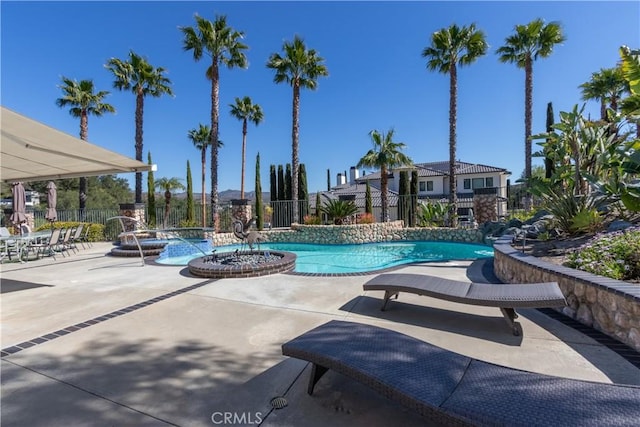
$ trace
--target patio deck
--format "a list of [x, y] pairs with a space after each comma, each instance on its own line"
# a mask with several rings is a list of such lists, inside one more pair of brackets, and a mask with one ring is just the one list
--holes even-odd
[[[98, 425], [155, 425], [206, 426], [224, 423], [226, 417], [235, 424], [273, 426], [365, 426], [374, 425], [397, 426], [425, 425], [423, 419], [362, 385], [330, 371], [317, 386], [313, 397], [306, 394], [309, 367], [302, 361], [283, 357], [281, 343], [332, 319], [361, 322], [389, 328], [467, 356], [510, 367], [569, 378], [640, 385], [640, 369], [598, 342], [534, 309], [519, 310], [524, 335], [518, 337], [505, 333], [504, 321], [494, 309], [408, 295], [393, 310], [381, 313], [379, 294], [362, 292], [362, 284], [372, 276], [312, 277], [283, 274], [256, 278], [211, 280], [189, 276], [186, 267], [140, 265], [140, 260], [107, 256], [111, 244], [96, 244], [71, 257], [2, 265], [2, 349], [15, 352], [2, 356], [1, 424], [5, 426]], [[482, 281], [482, 263], [452, 262], [406, 266], [397, 272], [429, 274], [459, 280]], [[281, 409], [272, 409], [271, 400], [282, 395], [289, 404]]]

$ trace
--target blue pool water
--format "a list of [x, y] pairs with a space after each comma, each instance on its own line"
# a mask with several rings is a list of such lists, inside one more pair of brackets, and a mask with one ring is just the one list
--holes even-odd
[[[295, 271], [302, 273], [354, 273], [378, 270], [410, 263], [485, 258], [493, 256], [493, 248], [487, 245], [446, 242], [418, 241], [410, 242], [387, 242], [363, 244], [339, 245], [328, 245], [297, 243], [265, 243], [260, 245], [260, 250], [276, 250], [291, 252], [297, 255]], [[200, 252], [189, 255], [185, 255], [165, 257], [161, 256], [155, 261], [162, 264], [177, 265], [187, 265], [190, 260], [204, 255]], [[238, 249], [249, 249], [238, 245], [216, 247], [216, 253], [232, 252]]]

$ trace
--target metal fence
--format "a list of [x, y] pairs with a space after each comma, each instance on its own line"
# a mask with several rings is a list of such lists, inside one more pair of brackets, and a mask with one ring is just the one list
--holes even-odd
[[[110, 240], [115, 240], [120, 232], [120, 227], [117, 221], [107, 221], [108, 218], [120, 215], [119, 209], [112, 209], [58, 210], [58, 221], [67, 222], [81, 222], [101, 224], [105, 225], [105, 239]], [[165, 220], [165, 206], [156, 206], [156, 227], [163, 228], [176, 228], [186, 226], [202, 226], [202, 212], [201, 205], [196, 203], [194, 210], [194, 222], [186, 224], [186, 206], [172, 206]], [[293, 213], [293, 201], [273, 201], [265, 202], [263, 206], [263, 219], [265, 228], [288, 228], [294, 222]], [[511, 188], [496, 189], [498, 195], [507, 195], [499, 198], [498, 213], [500, 217], [506, 217], [509, 213], [523, 209], [524, 198], [526, 194], [525, 190], [518, 185]], [[404, 219], [407, 226], [413, 222], [410, 217], [418, 213], [413, 213], [411, 196], [401, 196], [394, 199], [395, 203], [390, 204], [388, 212], [390, 220]], [[231, 202], [224, 202], [219, 205], [219, 232], [232, 232], [233, 212]], [[304, 223], [305, 216], [317, 214], [315, 204], [307, 200], [298, 200], [299, 222]], [[473, 207], [473, 200], [471, 195], [459, 198], [458, 205], [459, 211]], [[39, 227], [48, 222], [44, 217], [45, 210], [34, 210], [34, 221], [35, 227]], [[419, 203], [427, 201], [448, 203], [447, 195], [437, 198], [426, 199], [418, 198]], [[381, 206], [374, 206], [372, 213], [375, 221], [381, 222]], [[206, 210], [206, 225], [211, 227], [210, 205]], [[364, 213], [364, 208], [360, 206], [359, 213]], [[327, 223], [328, 219], [324, 216], [323, 223]], [[253, 216], [256, 215], [254, 206]]]

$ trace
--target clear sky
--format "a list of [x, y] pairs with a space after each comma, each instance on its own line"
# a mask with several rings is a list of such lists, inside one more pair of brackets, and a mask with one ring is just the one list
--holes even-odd
[[[264, 109], [265, 119], [259, 126], [249, 125], [245, 191], [253, 191], [256, 153], [261, 155], [262, 189], [269, 191], [269, 165], [291, 163], [291, 86], [273, 83], [274, 72], [265, 66], [269, 56], [297, 34], [324, 59], [330, 75], [320, 80], [316, 91], [302, 90], [300, 110], [300, 161], [306, 164], [309, 191], [326, 190], [326, 170], [330, 169], [333, 186], [337, 172], [348, 171], [371, 147], [369, 131], [395, 129], [396, 140], [407, 144], [406, 152], [415, 162], [448, 161], [448, 128], [449, 76], [428, 71], [421, 53], [435, 31], [453, 24], [466, 25], [473, 23], [485, 32], [490, 48], [488, 54], [470, 66], [458, 70], [458, 154], [459, 160], [507, 168], [517, 180], [524, 167], [524, 70], [499, 62], [496, 53], [516, 24], [525, 24], [536, 18], [560, 22], [567, 39], [550, 57], [534, 63], [533, 133], [544, 132], [547, 102], [552, 102], [556, 115], [582, 103], [578, 86], [589, 79], [592, 72], [616, 65], [619, 45], [640, 46], [640, 2], [522, 2], [437, 2], [433, 1], [393, 2], [24, 2], [1, 1], [1, 105], [73, 135], [79, 135], [79, 121], [55, 105], [62, 75], [74, 79], [93, 79], [97, 89], [112, 91], [106, 100], [117, 109], [117, 114], [89, 118], [89, 141], [134, 158], [134, 94], [113, 90], [111, 73], [103, 67], [110, 57], [126, 59], [130, 49], [143, 56], [153, 65], [166, 68], [176, 97], [146, 98], [144, 117], [144, 161], [149, 150], [158, 168], [155, 177], [179, 177], [186, 183], [186, 161], [190, 161], [196, 194], [200, 192], [200, 154], [187, 138], [187, 132], [201, 123], [210, 124], [210, 82], [204, 77], [208, 62], [194, 62], [191, 52], [183, 52], [181, 26], [195, 26], [195, 13], [213, 21], [216, 15], [226, 15], [228, 24], [245, 33], [249, 69], [222, 69], [220, 79], [220, 138], [225, 144], [220, 152], [219, 191], [240, 188], [241, 150], [241, 123], [228, 113], [235, 97], [249, 96]], [[597, 102], [588, 102], [586, 112], [599, 117]], [[210, 173], [208, 155], [206, 173], [208, 194]], [[134, 174], [124, 174], [130, 182], [133, 190]]]

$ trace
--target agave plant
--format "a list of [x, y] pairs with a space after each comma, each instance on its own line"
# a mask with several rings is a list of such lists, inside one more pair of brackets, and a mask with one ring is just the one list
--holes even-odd
[[418, 220], [418, 225], [421, 227], [440, 226], [444, 226], [446, 221], [450, 206], [449, 204], [437, 202], [435, 203], [419, 203]]
[[320, 208], [321, 212], [326, 214], [329, 218], [329, 219], [333, 219], [335, 225], [343, 225], [345, 218], [352, 216], [358, 212], [358, 208], [353, 201], [337, 200], [330, 200]]

